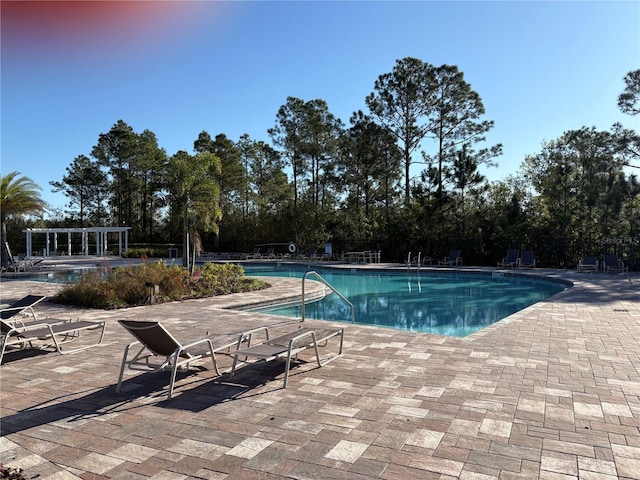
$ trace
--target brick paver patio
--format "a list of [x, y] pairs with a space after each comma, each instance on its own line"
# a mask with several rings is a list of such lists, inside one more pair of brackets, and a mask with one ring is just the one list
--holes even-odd
[[[345, 355], [320, 369], [310, 361], [292, 369], [287, 390], [282, 388], [283, 364], [243, 367], [234, 378], [216, 376], [211, 368], [179, 374], [173, 400], [166, 400], [168, 374], [128, 372], [121, 394], [114, 393], [124, 346], [133, 339], [116, 323], [119, 318], [159, 319], [180, 338], [239, 331], [248, 326], [273, 323], [276, 317], [223, 308], [255, 299], [299, 294], [299, 280], [273, 278], [274, 288], [254, 294], [142, 307], [118, 311], [81, 310], [45, 303], [37, 311], [59, 318], [107, 319], [107, 339], [102, 346], [69, 355], [38, 351], [8, 353], [0, 371], [1, 426], [0, 463], [24, 469], [25, 477], [43, 480], [85, 479], [158, 480], [203, 479], [496, 479], [591, 479], [640, 478], [640, 276], [592, 274], [537, 269], [534, 274], [559, 276], [574, 282], [573, 287], [466, 338], [454, 338], [346, 324]], [[49, 293], [53, 285], [2, 279], [1, 296], [3, 304], [29, 293]]]

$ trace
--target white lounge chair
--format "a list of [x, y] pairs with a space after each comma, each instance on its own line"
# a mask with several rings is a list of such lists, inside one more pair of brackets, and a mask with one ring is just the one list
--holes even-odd
[[[246, 341], [250, 342], [252, 334], [267, 327], [262, 327], [246, 332], [203, 337], [186, 343], [179, 342], [159, 321], [118, 320], [120, 324], [137, 340], [126, 346], [121, 365], [116, 391], [119, 392], [121, 388], [125, 367], [133, 370], [160, 371], [171, 369], [171, 374], [167, 398], [171, 399], [173, 393], [175, 380], [178, 368], [186, 367], [188, 369], [196, 361], [210, 357], [216, 374], [220, 376], [215, 354], [239, 345]], [[129, 359], [129, 353], [132, 348], [139, 345], [140, 349]], [[159, 362], [149, 362], [155, 357], [159, 358]]]
[[[248, 362], [249, 356], [265, 361], [285, 359], [285, 370], [283, 388], [287, 387], [291, 362], [300, 352], [313, 347], [318, 367], [322, 367], [342, 355], [344, 336], [344, 329], [322, 329], [300, 328], [294, 331], [246, 348], [239, 348], [229, 353], [234, 359], [230, 377], [234, 376], [238, 362]], [[321, 360], [318, 347], [320, 343], [325, 343], [330, 339], [337, 336], [341, 337], [338, 352], [327, 359]], [[244, 356], [244, 360], [239, 359]]]
[[[0, 353], [0, 364], [8, 347], [17, 347], [17, 351], [29, 348], [36, 348], [33, 343], [38, 342], [42, 343], [41, 347], [53, 347], [61, 354], [68, 354], [96, 346], [102, 343], [105, 334], [106, 322], [76, 321], [49, 320], [36, 322], [31, 324], [17, 324], [13, 325], [0, 319], [2, 342]], [[63, 345], [79, 337], [82, 332], [100, 329], [100, 333], [97, 342], [72, 349], [62, 348]]]

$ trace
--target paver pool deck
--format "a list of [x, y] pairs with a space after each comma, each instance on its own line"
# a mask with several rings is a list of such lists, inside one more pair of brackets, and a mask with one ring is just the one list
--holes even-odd
[[[204, 334], [226, 333], [276, 321], [281, 318], [226, 308], [255, 300], [299, 294], [300, 279], [269, 279], [274, 287], [260, 292], [111, 311], [71, 308], [46, 302], [36, 311], [58, 318], [105, 319], [108, 323], [105, 343], [98, 347], [67, 355], [41, 351], [9, 352], [0, 370], [1, 429], [0, 464], [24, 469], [24, 477], [41, 480], [98, 479], [138, 480], [223, 479], [591, 479], [640, 478], [640, 274], [622, 275], [587, 274], [568, 271], [536, 269], [528, 274], [555, 276], [574, 282], [574, 286], [464, 339], [346, 324], [343, 356], [321, 368], [316, 368], [310, 355], [303, 354], [304, 362], [291, 369], [288, 389], [282, 389], [283, 364], [277, 362], [241, 368], [234, 378], [216, 376], [210, 367], [179, 374], [173, 399], [167, 400], [168, 373], [128, 372], [121, 394], [114, 392], [124, 347], [134, 339], [116, 322], [120, 318], [161, 320], [180, 340]], [[1, 303], [8, 303], [28, 293], [52, 294], [53, 284], [1, 279]], [[327, 326], [327, 322], [307, 321], [311, 325]]]

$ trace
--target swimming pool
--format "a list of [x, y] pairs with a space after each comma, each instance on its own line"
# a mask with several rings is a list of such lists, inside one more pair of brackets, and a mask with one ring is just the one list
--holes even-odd
[[[419, 332], [460, 337], [464, 337], [565, 289], [564, 285], [557, 282], [526, 278], [522, 276], [494, 276], [490, 274], [422, 271], [420, 272], [318, 268], [312, 268], [355, 306], [355, 323]], [[351, 322], [351, 308], [334, 292], [323, 299], [305, 305], [305, 318]], [[272, 276], [301, 277], [311, 269], [301, 265], [272, 263], [266, 264], [243, 265], [248, 276]], [[301, 317], [301, 305], [288, 305], [262, 308], [256, 311], [278, 315]]]

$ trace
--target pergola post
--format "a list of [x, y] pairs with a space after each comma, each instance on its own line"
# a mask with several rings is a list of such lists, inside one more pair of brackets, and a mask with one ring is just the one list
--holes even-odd
[[29, 258], [32, 254], [32, 242], [31, 233], [32, 232], [28, 231], [26, 233], [26, 254]]
[[[28, 256], [33, 256], [33, 233], [41, 233], [45, 235], [45, 247], [43, 251], [44, 256], [49, 256], [52, 254], [50, 234], [53, 234], [53, 249], [57, 255], [58, 249], [58, 233], [67, 233], [67, 252], [70, 257], [72, 254], [72, 234], [78, 233], [81, 234], [81, 254], [85, 255], [89, 255], [89, 234], [95, 233], [96, 237], [96, 256], [104, 256], [108, 250], [108, 235], [110, 231], [118, 234], [118, 244], [120, 256], [128, 250], [128, 231], [132, 227], [89, 227], [85, 228], [29, 228], [22, 231], [26, 233], [26, 247]], [[125, 235], [124, 242], [124, 247], [123, 249], [122, 233]]]

